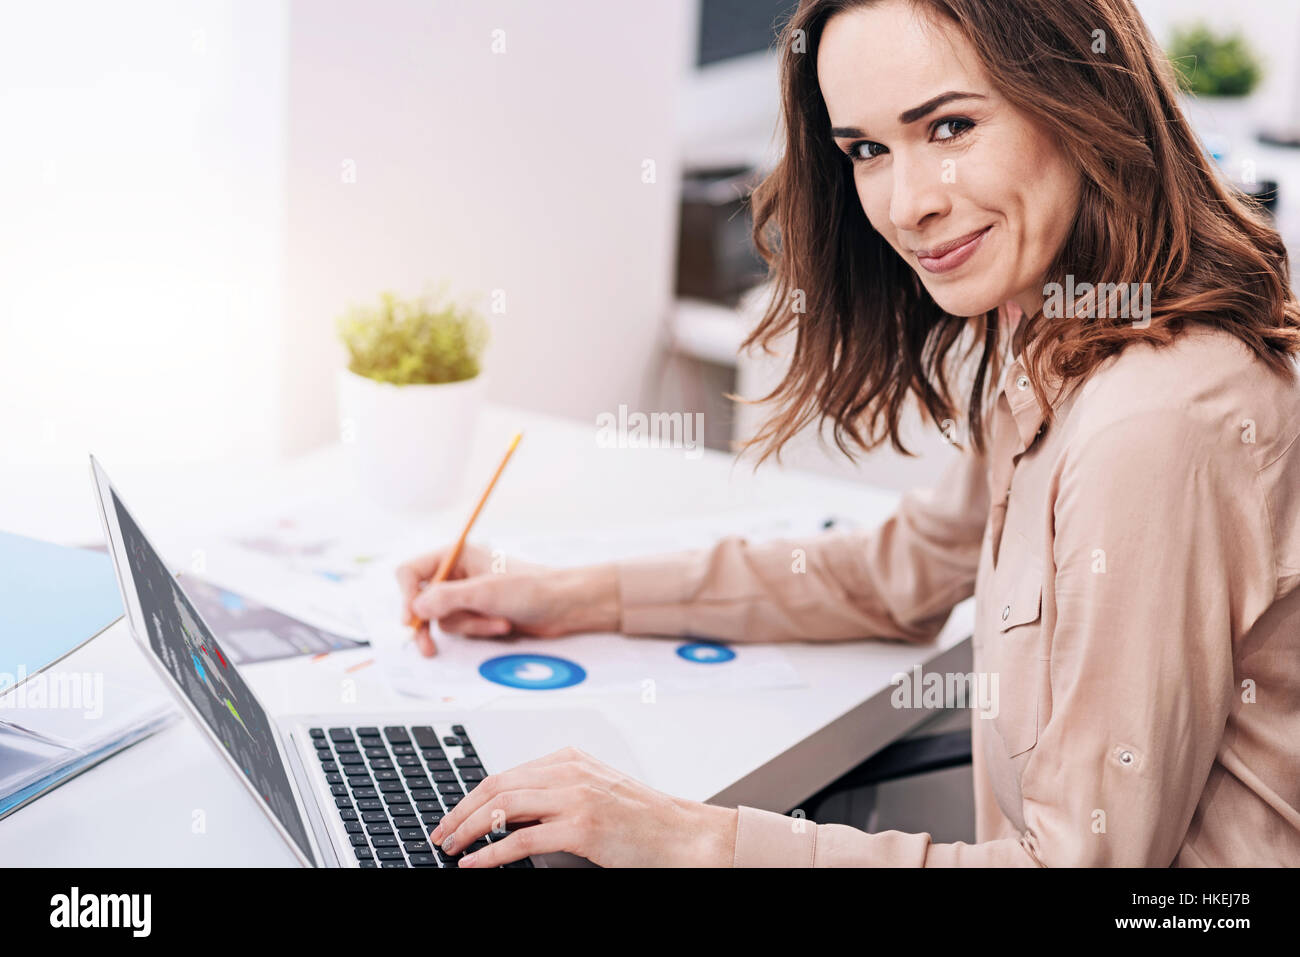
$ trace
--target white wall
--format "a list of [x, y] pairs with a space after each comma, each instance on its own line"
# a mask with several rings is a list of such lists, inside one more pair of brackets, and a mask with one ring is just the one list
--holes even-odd
[[[453, 292], [468, 298], [504, 290], [507, 313], [492, 319], [494, 339], [487, 358], [490, 398], [594, 421], [597, 412], [635, 403], [671, 293], [679, 172], [675, 129], [678, 87], [691, 56], [693, 4], [684, 0], [638, 4], [590, 0], [545, 4], [521, 0], [387, 0], [362, 6], [346, 0], [299, 0], [291, 5], [286, 273], [286, 342], [282, 424], [288, 449], [306, 449], [337, 435], [333, 382], [345, 356], [334, 335], [334, 319], [348, 304], [372, 301], [383, 288], [409, 293], [446, 278]], [[655, 161], [657, 183], [641, 182], [645, 159]], [[497, 29], [504, 31], [505, 53], [492, 52]]]
[[0, 210], [0, 413], [6, 425], [0, 463], [83, 461], [90, 450], [107, 462], [202, 460], [238, 454], [268, 454], [274, 442], [274, 366], [278, 346], [279, 270], [286, 7], [277, 1], [62, 2], [8, 5], [0, 42]]

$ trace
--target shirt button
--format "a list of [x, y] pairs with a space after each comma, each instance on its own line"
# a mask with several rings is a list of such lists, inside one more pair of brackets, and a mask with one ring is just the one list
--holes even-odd
[[1003, 608], [1001, 616], [1002, 620], [1007, 620], [1009, 616], [1010, 610], [1009, 605]]
[[1129, 765], [1133, 763], [1134, 757], [1130, 751], [1124, 749], [1119, 755], [1120, 762], [1125, 765]]
[[1027, 376], [1022, 374], [1016, 378], [1016, 385], [1017, 389], [1022, 391], [1029, 387], [1029, 380]]

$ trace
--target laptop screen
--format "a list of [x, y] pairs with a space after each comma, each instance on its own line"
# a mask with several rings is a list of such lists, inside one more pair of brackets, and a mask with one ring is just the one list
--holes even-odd
[[238, 766], [309, 860], [315, 858], [267, 717], [231, 661], [114, 492], [109, 489], [152, 649]]

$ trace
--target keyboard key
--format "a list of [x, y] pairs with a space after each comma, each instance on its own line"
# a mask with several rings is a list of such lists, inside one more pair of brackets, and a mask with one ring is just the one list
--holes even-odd
[[362, 824], [358, 821], [353, 820], [346, 822], [345, 827], [346, 831], [352, 834], [362, 833], [364, 829]]
[[358, 861], [364, 861], [373, 859], [369, 848], [362, 847], [358, 847], [354, 849], [356, 857]]
[[436, 857], [430, 853], [416, 853], [410, 855], [409, 861], [412, 867], [439, 867], [438, 862]]
[[410, 736], [404, 727], [398, 726], [390, 726], [384, 728], [384, 735], [391, 744], [405, 744], [410, 742]]
[[355, 847], [368, 847], [368, 842], [367, 837], [363, 834], [355, 833], [350, 835], [351, 844]]
[[425, 749], [420, 752], [425, 760], [431, 764], [436, 761], [445, 761], [446, 757], [445, 752], [440, 749]]
[[376, 759], [386, 759], [388, 756], [388, 749], [381, 747], [367, 747], [364, 752], [367, 758]]
[[404, 812], [399, 808], [405, 808], [407, 813], [413, 813], [410, 807], [410, 800], [405, 793], [388, 793], [384, 798], [387, 805], [394, 810], [391, 812], [397, 814]]
[[361, 754], [344, 752], [338, 756], [338, 763], [345, 765], [353, 765], [364, 764], [366, 760]]
[[357, 808], [362, 811], [371, 811], [382, 810], [385, 803], [376, 798], [358, 800], [356, 803]]
[[329, 773], [326, 775], [328, 783], [333, 784], [342, 783], [345, 777], [341, 774], [336, 772], [334, 773]]
[[452, 771], [449, 770], [445, 771], [439, 771], [431, 773], [434, 781], [439, 783], [446, 782], [453, 782], [458, 780], [457, 775]]
[[443, 782], [438, 785], [438, 791], [444, 795], [453, 795], [458, 796], [464, 793], [459, 783], [454, 782]]
[[440, 816], [442, 811], [441, 804], [435, 800], [417, 800], [416, 807], [420, 812], [436, 814]]
[[379, 790], [385, 793], [404, 793], [404, 789], [401, 780], [386, 780], [379, 783]]
[[439, 747], [439, 740], [437, 734], [431, 726], [419, 726], [411, 728], [411, 736], [419, 747], [424, 748], [435, 748]]
[[324, 730], [320, 728], [311, 728], [309, 733], [312, 738], [324, 738], [325, 734]]
[[378, 865], [376, 863], [373, 859], [369, 860], [360, 862], [359, 867], [363, 869], [368, 868], [377, 868]]
[[461, 777], [465, 782], [476, 781], [481, 781], [486, 775], [485, 771], [481, 768], [466, 768], [461, 771]]
[[428, 765], [430, 772], [446, 771], [451, 770], [451, 763], [445, 759], [429, 760]]
[[394, 744], [391, 749], [394, 755], [413, 755], [416, 753], [416, 749], [413, 745], [407, 744]]
[[363, 737], [378, 737], [380, 733], [378, 727], [368, 726], [356, 728], [356, 735]]
[[414, 754], [406, 754], [397, 757], [397, 764], [403, 767], [420, 767], [420, 759]]
[[459, 747], [462, 743], [459, 737], [453, 736], [447, 736], [443, 738], [443, 744], [448, 747]]
[[347, 728], [330, 728], [329, 733], [330, 739], [336, 742], [349, 742], [353, 740], [353, 736], [351, 730]]
[[331, 785], [331, 794], [336, 797], [340, 797], [347, 796], [348, 792], [347, 786], [340, 784]]
[[437, 794], [429, 787], [413, 788], [411, 791], [411, 796], [414, 801], [418, 803], [423, 802], [437, 802], [438, 798]]
[[352, 806], [351, 798], [344, 796], [336, 798], [336, 807], [340, 809], [350, 809]]
[[367, 762], [373, 770], [393, 770], [394, 766], [393, 762], [386, 758], [381, 758], [377, 759], [371, 759]]
[[343, 773], [350, 777], [369, 777], [369, 771], [364, 766], [354, 765], [348, 765], [343, 767]]
[[414, 841], [403, 844], [403, 848], [408, 855], [421, 854], [431, 854], [431, 849], [427, 841]]
[[371, 842], [376, 848], [385, 847], [398, 847], [398, 838], [389, 832], [388, 834], [371, 835]]
[[391, 780], [398, 780], [400, 775], [394, 770], [379, 770], [374, 772], [375, 779], [380, 781]]
[[475, 749], [472, 747], [467, 745], [462, 748], [462, 755], [466, 757], [476, 757], [477, 755]]
[[330, 748], [330, 742], [323, 737], [314, 739], [313, 742], [318, 751], [328, 751]]
[[454, 795], [448, 794], [443, 796], [443, 802], [448, 809], [454, 808], [462, 799], [462, 795]]
[[332, 760], [324, 760], [322, 763], [322, 767], [325, 773], [335, 773], [340, 770], [338, 765]]
[[388, 819], [388, 815], [382, 810], [365, 811], [361, 815], [361, 819], [367, 823], [387, 823]]
[[341, 819], [346, 822], [353, 822], [357, 820], [357, 811], [350, 809], [340, 809], [338, 812]]
[[457, 768], [478, 767], [482, 767], [481, 763], [477, 757], [460, 757], [453, 760]]
[[366, 829], [369, 834], [373, 836], [380, 835], [391, 835], [393, 832], [391, 826], [386, 821], [379, 823], [372, 823], [368, 825]]
[[406, 868], [407, 866], [404, 860], [393, 860], [391, 861], [382, 861], [382, 868]]
[[360, 751], [357, 744], [350, 742], [335, 742], [335, 751], [341, 754], [346, 753], [357, 753]]
[[413, 768], [407, 767], [402, 768], [401, 771], [402, 776], [409, 778], [423, 778], [425, 774], [424, 770], [418, 766]]
[[465, 789], [465, 793], [471, 792], [473, 789], [481, 783], [479, 780], [467, 780], [464, 785]]
[[453, 734], [463, 737], [466, 735], [466, 731], [463, 725], [459, 724], [454, 724], [451, 729]]
[[427, 841], [428, 833], [421, 828], [415, 827], [410, 828], [402, 828], [397, 833], [398, 838], [404, 841], [413, 841], [418, 842]]
[[438, 813], [420, 814], [421, 821], [427, 831], [431, 832], [440, 822], [443, 816], [442, 812], [436, 812]]
[[393, 847], [391, 848], [380, 848], [376, 850], [375, 855], [380, 861], [395, 860], [405, 860], [401, 848]]
[[373, 798], [379, 796], [375, 788], [367, 786], [365, 787], [354, 787], [352, 793], [355, 798]]

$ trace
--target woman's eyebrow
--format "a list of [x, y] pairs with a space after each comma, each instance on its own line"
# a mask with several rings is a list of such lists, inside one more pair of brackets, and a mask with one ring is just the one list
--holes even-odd
[[[918, 106], [905, 111], [899, 116], [900, 124], [907, 125], [923, 118], [941, 106], [951, 101], [963, 99], [986, 99], [983, 95], [966, 92], [954, 91], [949, 91], [938, 95]], [[832, 127], [831, 132], [832, 137], [840, 138], [853, 137], [861, 137], [865, 135], [862, 130], [856, 127]]]

